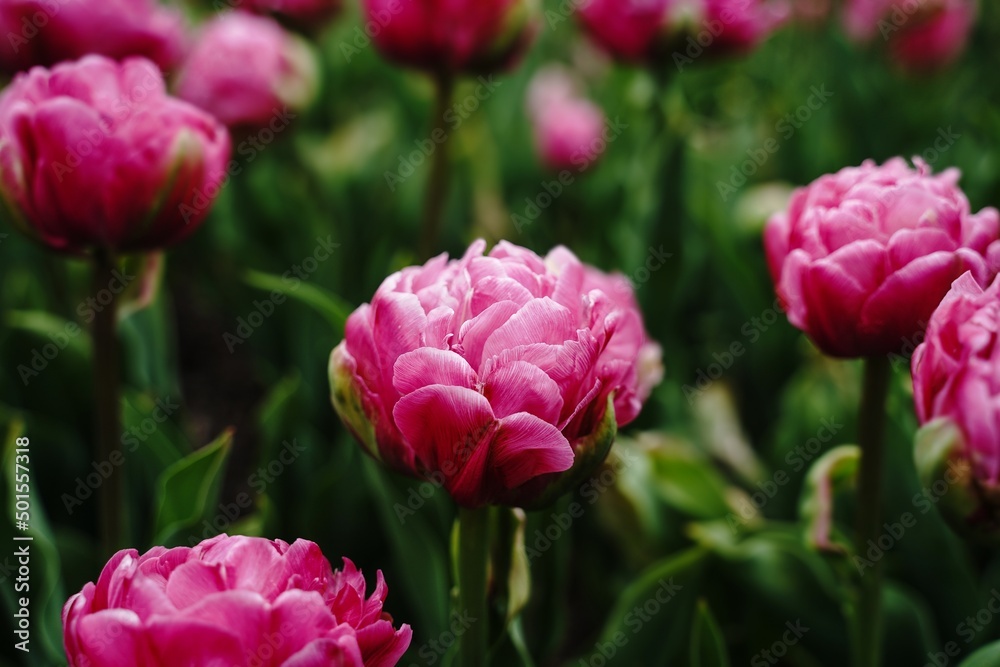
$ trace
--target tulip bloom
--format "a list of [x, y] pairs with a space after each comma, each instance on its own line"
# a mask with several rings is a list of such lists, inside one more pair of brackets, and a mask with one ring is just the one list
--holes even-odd
[[393, 667], [401, 657], [411, 640], [411, 629], [406, 624], [395, 630], [391, 617], [382, 610], [388, 589], [379, 571], [375, 591], [366, 599], [365, 579], [350, 560], [344, 559], [344, 569], [334, 572], [316, 544], [301, 539], [292, 544], [259, 538], [218, 536], [189, 549], [156, 547], [141, 556], [134, 550], [120, 551], [108, 562], [96, 583], [89, 583], [66, 603], [63, 612], [64, 642], [70, 667], [115, 667], [122, 665], [149, 667], [205, 666], [304, 667]]
[[954, 168], [934, 176], [928, 166], [918, 159], [915, 170], [899, 157], [879, 166], [870, 161], [822, 178], [794, 193], [788, 211], [772, 217], [764, 233], [770, 271], [792, 324], [806, 332], [822, 351], [836, 357], [862, 357], [891, 354], [923, 331], [929, 318], [956, 278], [968, 271], [979, 285], [989, 284], [1000, 265], [1000, 217], [993, 207], [972, 215], [968, 201], [957, 185], [960, 174]]
[[684, 2], [673, 0], [592, 0], [579, 8], [579, 16], [592, 38], [613, 56], [628, 62], [638, 63], [670, 60], [681, 69], [704, 53], [716, 55], [752, 49], [782, 24], [789, 14], [785, 3], [766, 0], [695, 0]]
[[209, 112], [229, 127], [254, 130], [264, 127], [287, 108], [296, 111], [306, 107], [314, 98], [317, 88], [317, 64], [311, 50], [303, 40], [287, 32], [271, 19], [240, 12], [231, 12], [216, 19], [205, 26], [178, 77], [176, 92], [179, 97]]
[[165, 7], [155, 0], [0, 0], [0, 32], [4, 37], [0, 42], [0, 69], [10, 73], [26, 70], [35, 65], [51, 66], [63, 61], [75, 60], [89, 54], [99, 54], [118, 60], [131, 56], [141, 56], [150, 59], [166, 72], [179, 62], [184, 50], [184, 22], [180, 13]]
[[330, 370], [333, 402], [339, 414], [370, 454], [395, 470], [436, 480], [463, 506], [538, 504], [553, 497], [604, 459], [617, 426], [632, 422], [660, 376], [659, 348], [648, 339], [631, 287], [624, 278], [605, 275], [584, 265], [565, 248], [555, 248], [545, 258], [503, 241], [484, 257], [485, 243], [477, 240], [461, 259], [449, 261], [443, 254], [418, 267], [410, 267], [386, 279], [369, 304], [362, 305], [348, 320], [345, 340], [333, 351]]
[[373, 35], [374, 42], [384, 56], [401, 64], [441, 74], [485, 72], [504, 68], [513, 62], [527, 47], [534, 35], [535, 29], [530, 0], [461, 0], [445, 3], [434, 0], [364, 0], [365, 20], [380, 27]]
[[256, 13], [270, 15], [282, 22], [294, 27], [305, 30], [312, 30], [326, 23], [339, 12], [342, 6], [342, 0], [245, 0], [237, 6]]
[[606, 142], [603, 138], [606, 121], [603, 111], [595, 104], [579, 96], [569, 75], [558, 69], [545, 69], [535, 76], [529, 88], [528, 97], [528, 113], [533, 123], [536, 148], [543, 163], [553, 169], [585, 168], [598, 159], [606, 147]]
[[977, 14], [976, 0], [923, 0], [919, 2], [901, 3], [895, 0], [848, 0], [844, 12], [844, 22], [847, 33], [853, 40], [863, 43], [875, 42], [876, 36], [888, 42], [891, 56], [905, 68], [913, 70], [928, 70], [946, 66], [958, 58], [964, 50]]
[[227, 129], [206, 113], [166, 94], [161, 72], [146, 59], [130, 59], [121, 64], [101, 56], [89, 56], [77, 62], [60, 64], [51, 70], [37, 68], [18, 76], [0, 96], [0, 195], [18, 227], [53, 249], [78, 254], [98, 246], [113, 252], [157, 249], [178, 241], [192, 233], [205, 216], [221, 181], [231, 148]]
[[[925, 341], [917, 348], [912, 361], [913, 383], [917, 414], [922, 424], [934, 424], [942, 432], [947, 423], [952, 429], [942, 450], [918, 451], [918, 458], [930, 457], [920, 468], [936, 474], [950, 463], [952, 478], [947, 481], [958, 485], [967, 498], [957, 508], [964, 520], [977, 523], [991, 516], [1000, 518], [1000, 278], [985, 291], [971, 274], [964, 274], [955, 284], [931, 318]], [[932, 460], [943, 453], [950, 461]], [[962, 476], [963, 465], [971, 474]]]

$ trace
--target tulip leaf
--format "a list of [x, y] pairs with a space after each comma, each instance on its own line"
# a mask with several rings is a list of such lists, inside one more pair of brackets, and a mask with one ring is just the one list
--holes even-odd
[[252, 270], [245, 273], [244, 280], [250, 286], [266, 291], [278, 292], [309, 306], [324, 318], [338, 336], [342, 336], [349, 316], [354, 309], [351, 305], [340, 297], [320, 287], [298, 280], [290, 283], [281, 277]]
[[210, 444], [190, 454], [164, 471], [159, 480], [157, 492], [157, 515], [154, 544], [168, 544], [182, 529], [194, 527], [200, 519], [206, 518], [207, 513], [217, 500], [225, 464], [233, 439], [233, 430], [226, 431]]
[[958, 667], [995, 667], [1000, 664], [1000, 640], [986, 646], [977, 651], [962, 662]]
[[66, 342], [66, 349], [82, 358], [89, 358], [90, 354], [91, 344], [89, 332], [82, 326], [51, 314], [39, 311], [9, 310], [4, 318], [6, 324], [14, 329], [18, 329], [32, 333], [57, 345], [65, 338]]
[[705, 600], [699, 600], [696, 609], [692, 626], [690, 667], [728, 667], [730, 663], [724, 637]]
[[852, 485], [856, 476], [861, 455], [859, 447], [851, 445], [844, 445], [831, 450], [818, 459], [809, 470], [802, 498], [800, 513], [807, 523], [807, 542], [812, 546], [822, 551], [841, 554], [849, 553], [851, 549], [847, 540], [836, 540], [834, 520], [834, 503], [837, 490], [846, 485]]

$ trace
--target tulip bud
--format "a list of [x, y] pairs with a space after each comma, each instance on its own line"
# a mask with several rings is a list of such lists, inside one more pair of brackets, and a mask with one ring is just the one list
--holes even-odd
[[606, 121], [602, 110], [595, 104], [578, 96], [575, 85], [570, 75], [558, 68], [548, 68], [539, 72], [530, 85], [528, 95], [528, 111], [534, 126], [535, 144], [542, 162], [554, 170], [587, 167], [602, 155], [606, 147], [606, 142], [603, 137]]
[[194, 231], [207, 214], [225, 176], [231, 141], [225, 128], [207, 113], [167, 95], [161, 73], [149, 60], [131, 58], [120, 64], [101, 56], [89, 56], [79, 61], [55, 66], [51, 71], [39, 67], [18, 76], [0, 96], [0, 195], [17, 227], [53, 249], [78, 254], [97, 247], [123, 252], [156, 249], [177, 242]]
[[976, 0], [912, 0], [908, 2], [889, 0], [848, 0], [844, 10], [844, 23], [848, 35], [857, 42], [865, 44], [878, 40], [887, 42], [892, 58], [905, 69], [920, 71], [942, 68], [956, 60], [964, 50], [977, 14]]
[[345, 558], [343, 570], [334, 571], [316, 544], [305, 540], [288, 543], [251, 537], [221, 535], [191, 547], [156, 547], [141, 556], [134, 550], [119, 551], [107, 564], [96, 583], [87, 583], [63, 608], [63, 639], [70, 667], [121, 665], [160, 667], [180, 665], [328, 665], [394, 667], [410, 644], [412, 632], [407, 624], [395, 629], [391, 617], [382, 611], [387, 589], [380, 571], [375, 589], [366, 599], [366, 580], [351, 561]]
[[219, 17], [205, 26], [178, 77], [176, 90], [179, 97], [211, 113], [228, 126], [247, 131], [265, 127], [287, 111], [299, 111], [311, 103], [317, 91], [318, 67], [312, 51], [305, 41], [285, 31], [274, 20], [239, 12], [232, 12]]
[[439, 256], [421, 267], [410, 267], [386, 279], [373, 298], [348, 318], [345, 340], [332, 353], [330, 368], [332, 400], [341, 418], [370, 454], [392, 469], [442, 485], [461, 506], [476, 507], [488, 504], [534, 507], [549, 503], [593, 471], [606, 457], [618, 427], [633, 421], [661, 375], [659, 347], [648, 339], [632, 291], [625, 281], [585, 266], [564, 247], [551, 251], [545, 258], [503, 241], [484, 257], [485, 243], [478, 240], [458, 261]]
[[1000, 279], [984, 291], [970, 273], [958, 279], [931, 318], [925, 339], [914, 354], [912, 364], [915, 400], [918, 416], [924, 427], [918, 436], [916, 450], [917, 466], [932, 501], [947, 499], [942, 505], [950, 516], [967, 529], [984, 533], [995, 532], [1000, 526], [1000, 341]]
[[805, 332], [824, 353], [838, 357], [864, 357], [896, 353], [926, 329], [926, 323], [955, 279], [968, 271], [979, 285], [989, 285], [1000, 265], [1000, 214], [990, 207], [972, 215], [968, 201], [957, 185], [959, 171], [951, 169], [934, 176], [929, 167], [917, 158], [915, 170], [899, 157], [877, 167], [872, 161], [823, 177], [794, 193], [787, 211], [771, 218], [765, 230], [765, 244], [771, 273], [791, 323]]
[[102, 55], [118, 60], [133, 56], [140, 56], [153, 60], [163, 71], [169, 71], [180, 61], [184, 47], [184, 22], [181, 13], [164, 7], [155, 0], [0, 0], [0, 59], [0, 69], [9, 73], [26, 70], [35, 65], [50, 66], [90, 54]]
[[388, 58], [401, 64], [443, 74], [488, 72], [505, 68], [513, 63], [529, 45], [535, 33], [535, 10], [533, 0], [461, 0], [444, 4], [433, 0], [364, 0], [366, 22], [375, 22], [381, 27], [373, 36], [377, 48]]

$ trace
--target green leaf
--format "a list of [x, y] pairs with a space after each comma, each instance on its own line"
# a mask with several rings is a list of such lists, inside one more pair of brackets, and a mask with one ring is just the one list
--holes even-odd
[[4, 319], [7, 325], [14, 329], [18, 329], [32, 333], [48, 341], [67, 339], [67, 349], [82, 358], [89, 358], [91, 345], [89, 332], [83, 327], [75, 323], [45, 312], [38, 311], [10, 310], [6, 314]]
[[328, 291], [314, 285], [300, 281], [289, 284], [282, 277], [256, 271], [248, 271], [244, 276], [244, 281], [251, 286], [266, 291], [278, 292], [295, 299], [311, 307], [327, 321], [338, 336], [342, 336], [345, 328], [347, 319], [354, 309], [351, 305], [340, 297]]
[[979, 650], [961, 663], [959, 667], [995, 667], [1000, 664], [1000, 641], [988, 645]]
[[692, 628], [691, 641], [691, 667], [729, 667], [729, 660], [725, 640], [720, 629], [705, 600], [699, 600], [697, 605]]
[[213, 442], [187, 456], [164, 471], [158, 483], [156, 529], [154, 543], [167, 545], [182, 529], [194, 527], [200, 520], [207, 517], [207, 513], [217, 500], [225, 462], [232, 444], [233, 433], [231, 429], [226, 431]]

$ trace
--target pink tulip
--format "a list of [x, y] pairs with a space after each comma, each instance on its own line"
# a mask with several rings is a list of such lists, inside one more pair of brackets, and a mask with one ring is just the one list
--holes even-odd
[[361, 573], [345, 558], [343, 570], [334, 572], [316, 544], [301, 539], [290, 545], [279, 540], [221, 535], [191, 548], [155, 548], [140, 556], [136, 550], [120, 551], [108, 562], [96, 583], [89, 583], [66, 603], [63, 612], [64, 642], [70, 667], [208, 667], [212, 666], [241, 667], [393, 667], [402, 656], [411, 640], [411, 630], [406, 624], [395, 630], [391, 617], [382, 610], [388, 589], [379, 571], [375, 591], [366, 599], [366, 583]]
[[324, 25], [342, 9], [342, 0], [230, 0], [230, 4], [256, 13], [270, 15], [282, 22], [302, 30], [312, 31]]
[[[953, 465], [956, 459], [971, 464], [974, 506], [992, 497], [994, 507], [1000, 507], [1000, 430], [1000, 278], [985, 291], [971, 274], [967, 273], [958, 279], [931, 318], [924, 341], [917, 349], [912, 359], [913, 382], [917, 413], [922, 425], [943, 419], [957, 427], [960, 436], [949, 456]], [[978, 519], [974, 514], [964, 519]]]
[[903, 2], [896, 0], [848, 0], [845, 7], [844, 22], [848, 35], [857, 42], [887, 41], [892, 57], [905, 68], [913, 70], [928, 70], [946, 66], [958, 58], [964, 50], [976, 17], [976, 0], [910, 0]]
[[346, 340], [334, 350], [331, 360], [332, 399], [341, 417], [370, 453], [393, 469], [439, 482], [463, 506], [536, 504], [550, 498], [601, 462], [612, 442], [615, 426], [632, 422], [657, 380], [659, 349], [648, 339], [630, 286], [623, 278], [613, 279], [585, 266], [566, 248], [555, 248], [545, 258], [503, 241], [484, 257], [485, 241], [476, 241], [461, 259], [449, 261], [444, 254], [419, 267], [410, 267], [387, 278], [369, 304], [362, 305], [347, 321]]
[[101, 56], [89, 56], [77, 62], [60, 64], [50, 70], [37, 68], [18, 76], [0, 96], [0, 195], [12, 213], [13, 222], [31, 236], [57, 250], [78, 254], [96, 246], [119, 252], [155, 249], [178, 241], [192, 233], [206, 215], [223, 179], [231, 145], [226, 129], [208, 114], [166, 94], [161, 72], [146, 59], [129, 59], [120, 64]]
[[176, 89], [179, 97], [211, 113], [228, 126], [248, 130], [263, 128], [287, 110], [297, 111], [306, 107], [314, 98], [317, 88], [317, 64], [311, 50], [304, 41], [281, 28], [274, 20], [241, 12], [230, 12], [219, 17], [205, 26], [179, 74]]
[[603, 111], [595, 104], [579, 96], [571, 76], [560, 69], [550, 67], [542, 70], [533, 78], [528, 94], [528, 112], [534, 127], [535, 143], [542, 162], [548, 167], [556, 170], [576, 168], [584, 169], [598, 159], [606, 148], [606, 142], [603, 137], [605, 118]]
[[506, 68], [526, 49], [534, 35], [535, 29], [531, 0], [455, 0], [448, 2], [433, 0], [364, 0], [365, 19], [368, 25], [379, 27], [371, 31], [376, 46], [387, 58], [405, 65], [444, 74], [483, 72]]
[[936, 176], [919, 158], [914, 170], [900, 157], [879, 166], [871, 162], [822, 177], [809, 186], [795, 191], [788, 211], [774, 216], [766, 226], [765, 243], [771, 273], [791, 323], [806, 332], [822, 351], [836, 357], [856, 357], [889, 354], [923, 331], [927, 320], [957, 277], [969, 270], [978, 283], [986, 286], [996, 273], [1000, 256], [1000, 222], [997, 210], [989, 208], [973, 215], [964, 193], [958, 188], [959, 172], [952, 168]]
[[773, 32], [788, 17], [788, 7], [783, 1], [761, 0], [591, 0], [580, 7], [579, 14], [583, 24], [595, 41], [612, 55], [630, 62], [668, 62], [682, 69], [705, 53], [716, 55], [751, 49]]
[[0, 43], [0, 69], [9, 72], [24, 71], [35, 65], [51, 66], [63, 61], [74, 60], [89, 54], [97, 54], [120, 60], [130, 56], [143, 56], [153, 61], [164, 71], [170, 70], [181, 58], [184, 45], [184, 22], [179, 12], [165, 8], [155, 0], [0, 0], [0, 33], [4, 36]]

